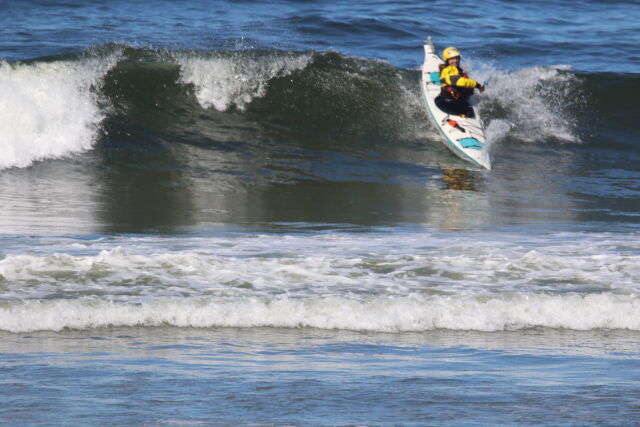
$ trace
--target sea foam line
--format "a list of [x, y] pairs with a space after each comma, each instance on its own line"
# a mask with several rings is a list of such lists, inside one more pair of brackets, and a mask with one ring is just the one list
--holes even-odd
[[10, 302], [0, 304], [0, 330], [16, 333], [44, 330], [57, 331], [65, 329], [88, 329], [106, 327], [161, 326], [209, 328], [214, 327], [265, 327], [337, 329], [380, 332], [416, 332], [440, 329], [486, 331], [514, 330], [537, 327], [559, 328], [575, 330], [610, 329], [640, 330], [640, 301], [637, 297], [608, 294], [568, 295], [534, 294], [506, 294], [477, 296], [416, 296], [401, 298], [375, 297], [360, 299], [339, 297], [300, 299], [283, 298], [273, 299], [229, 299], [207, 298], [164, 299], [132, 303], [118, 303], [91, 298]]
[[[545, 237], [500, 236], [493, 240], [482, 236], [452, 237], [418, 233], [353, 235], [336, 233], [332, 234], [288, 236], [271, 235], [215, 237], [191, 240], [175, 239], [120, 239], [68, 245], [47, 245], [40, 254], [31, 246], [28, 253], [4, 253], [0, 259], [0, 300], [68, 298], [91, 295], [125, 302], [138, 297], [272, 297], [284, 294], [297, 297], [343, 296], [355, 293], [401, 297], [419, 293], [466, 294], [531, 292], [572, 293], [616, 292], [622, 294], [637, 294], [640, 290], [640, 253], [635, 235], [591, 234], [568, 233]], [[170, 250], [171, 245], [177, 245], [181, 250]], [[185, 250], [184, 243], [193, 246]]]

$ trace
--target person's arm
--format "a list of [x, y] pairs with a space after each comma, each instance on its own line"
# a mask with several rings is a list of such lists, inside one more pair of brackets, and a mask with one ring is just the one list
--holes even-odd
[[441, 82], [445, 84], [450, 86], [454, 86], [466, 88], [481, 88], [480, 91], [484, 90], [481, 84], [474, 80], [469, 78], [462, 77], [454, 67], [446, 67], [441, 73]]

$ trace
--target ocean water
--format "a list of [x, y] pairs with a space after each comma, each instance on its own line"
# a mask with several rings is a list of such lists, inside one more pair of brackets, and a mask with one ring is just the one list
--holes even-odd
[[[0, 45], [0, 422], [5, 425], [289, 425], [309, 426], [538, 425], [634, 425], [640, 423], [640, 106], [640, 38], [638, 1], [528, 2], [457, 2], [455, 14], [448, 2], [368, 1], [81, 1], [73, 2], [10, 0], [0, 4], [3, 28]], [[490, 85], [475, 101], [486, 125], [492, 171], [476, 169], [447, 151], [424, 109], [419, 83], [423, 39], [430, 35], [439, 50], [451, 44], [460, 48], [469, 75]]]

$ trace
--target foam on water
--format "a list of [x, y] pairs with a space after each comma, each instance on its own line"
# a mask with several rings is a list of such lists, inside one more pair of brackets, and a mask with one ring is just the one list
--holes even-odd
[[[475, 80], [487, 83], [487, 91], [471, 98], [471, 103], [476, 106], [486, 126], [486, 141], [482, 154], [485, 163], [490, 164], [491, 154], [494, 144], [506, 138], [527, 143], [544, 142], [551, 139], [572, 143], [581, 142], [574, 113], [585, 104], [580, 80], [570, 72], [570, 68], [562, 65], [551, 67], [538, 66], [514, 71], [503, 71], [496, 68], [495, 64], [470, 59], [466, 59], [464, 67]], [[412, 88], [416, 102], [407, 103], [411, 108], [419, 104], [419, 109], [423, 109], [420, 92]], [[416, 132], [416, 136], [432, 139], [439, 139], [438, 133], [421, 136]], [[421, 120], [421, 118], [413, 117], [408, 122]], [[404, 116], [411, 117], [405, 111]]]
[[270, 79], [288, 75], [294, 71], [303, 69], [308, 65], [312, 58], [311, 54], [289, 54], [285, 52], [257, 55], [245, 54], [241, 51], [227, 55], [221, 54], [211, 57], [199, 57], [180, 55], [176, 58], [181, 67], [181, 83], [194, 85], [197, 99], [203, 108], [214, 108], [219, 111], [225, 111], [234, 106], [242, 111], [255, 98], [264, 96]]
[[116, 65], [118, 54], [107, 58], [90, 58], [72, 61], [39, 62], [30, 64], [0, 62], [0, 91], [3, 95], [0, 100], [0, 169], [15, 167], [26, 167], [37, 161], [50, 158], [59, 158], [90, 149], [96, 141], [100, 124], [105, 116], [99, 105], [99, 96], [97, 91], [102, 79], [111, 67]]
[[399, 298], [377, 296], [365, 298], [345, 297], [320, 297], [301, 299], [287, 297], [259, 298], [164, 298], [132, 303], [115, 302], [92, 297], [0, 303], [0, 330], [17, 333], [41, 330], [83, 329], [105, 327], [138, 326], [215, 327], [306, 327], [387, 332], [424, 331], [436, 329], [498, 331], [537, 327], [562, 328], [576, 330], [588, 330], [602, 328], [640, 330], [640, 319], [637, 315], [640, 305], [638, 297], [606, 294], [581, 295], [577, 294], [557, 295], [519, 293], [510, 295], [430, 296], [415, 295]]
[[[321, 110], [306, 112], [315, 119], [324, 120], [332, 116], [331, 109], [343, 118], [349, 113], [347, 128], [351, 131], [364, 127], [364, 133], [380, 134], [386, 132], [393, 138], [424, 141], [439, 138], [433, 129], [427, 126], [420, 94], [414, 74], [382, 62], [349, 57], [336, 53], [240, 50], [236, 51], [212, 51], [199, 54], [174, 52], [169, 56], [180, 65], [180, 84], [191, 86], [198, 102], [203, 108], [213, 108], [222, 112], [233, 108], [242, 111], [256, 98], [264, 97], [270, 84], [275, 80], [290, 76], [292, 86], [299, 88], [299, 99], [289, 100], [281, 91], [273, 96], [281, 104], [303, 102], [306, 109], [309, 96], [322, 97], [317, 104]], [[126, 55], [119, 51], [103, 57], [87, 56], [67, 61], [20, 63], [0, 63], [0, 88], [5, 95], [0, 102], [0, 168], [25, 167], [42, 159], [63, 157], [92, 148], [99, 134], [100, 126], [106, 114], [101, 86], [108, 71]], [[564, 141], [579, 141], [571, 111], [577, 104], [575, 95], [579, 92], [579, 80], [563, 67], [535, 67], [512, 72], [500, 71], [488, 64], [470, 62], [471, 74], [480, 80], [491, 78], [489, 89], [479, 97], [479, 108], [488, 127], [485, 155], [489, 156], [492, 143], [508, 136], [526, 142], [555, 138]], [[313, 91], [305, 95], [307, 79], [314, 82], [321, 95]], [[278, 81], [279, 85], [287, 85], [288, 79]], [[310, 75], [293, 74], [302, 70]], [[371, 93], [383, 94], [371, 99]]]
[[527, 68], [515, 71], [499, 71], [485, 64], [479, 64], [477, 75], [479, 81], [490, 79], [488, 89], [481, 95], [479, 107], [484, 119], [498, 120], [495, 126], [487, 128], [489, 141], [499, 140], [509, 135], [525, 142], [534, 142], [551, 138], [572, 143], [580, 142], [576, 121], [572, 113], [581, 106], [580, 84], [575, 75], [570, 73], [568, 68], [563, 66]]
[[294, 236], [264, 235], [175, 240], [158, 238], [102, 240], [72, 246], [51, 244], [29, 254], [7, 253], [0, 264], [0, 329], [14, 332], [51, 329], [168, 324], [178, 326], [214, 327], [219, 326], [249, 327], [258, 326], [293, 327], [301, 326], [380, 331], [410, 331], [440, 328], [489, 331], [540, 326], [577, 329], [608, 328], [638, 329], [640, 254], [633, 236], [567, 233], [542, 237], [506, 236], [491, 239], [481, 236], [452, 237], [420, 233], [378, 234], [364, 236], [345, 233]]

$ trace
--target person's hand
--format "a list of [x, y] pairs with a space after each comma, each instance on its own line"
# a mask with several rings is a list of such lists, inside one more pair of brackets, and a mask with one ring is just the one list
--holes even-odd
[[482, 94], [483, 91], [484, 93], [485, 87], [485, 85], [479, 85], [478, 88]]

